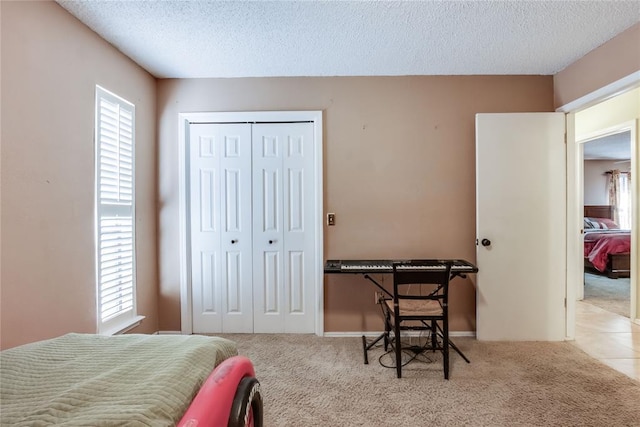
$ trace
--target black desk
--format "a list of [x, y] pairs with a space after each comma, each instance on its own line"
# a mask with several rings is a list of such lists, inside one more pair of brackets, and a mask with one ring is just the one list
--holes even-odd
[[[362, 274], [377, 287], [389, 297], [393, 297], [393, 295], [368, 274], [393, 274], [393, 262], [405, 262], [409, 260], [326, 260], [324, 268], [324, 274]], [[454, 259], [434, 259], [430, 260], [416, 260], [419, 261], [439, 261], [443, 272], [446, 268], [446, 262], [452, 263], [451, 270], [451, 279], [458, 276], [465, 277], [467, 273], [478, 273], [478, 268], [474, 265], [466, 260]], [[384, 337], [384, 333], [368, 344], [364, 335], [362, 336], [363, 341], [365, 364], [368, 364], [367, 351], [371, 348]], [[470, 363], [469, 359], [449, 340], [449, 345], [468, 363]], [[433, 272], [433, 266], [428, 269]]]

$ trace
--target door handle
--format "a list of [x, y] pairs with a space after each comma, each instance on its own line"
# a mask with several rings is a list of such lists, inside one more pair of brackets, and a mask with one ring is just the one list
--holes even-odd
[[233, 244], [237, 243], [238, 240], [236, 239], [232, 239], [234, 240], [231, 240], [232, 245]]
[[275, 243], [275, 240], [269, 240], [268, 243], [271, 244]]
[[491, 245], [491, 241], [489, 239], [485, 238], [481, 240], [481, 244], [486, 247], [486, 246], [490, 246]]

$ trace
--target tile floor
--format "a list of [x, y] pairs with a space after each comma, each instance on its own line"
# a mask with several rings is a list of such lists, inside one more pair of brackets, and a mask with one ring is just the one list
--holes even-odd
[[578, 301], [576, 308], [576, 336], [573, 344], [600, 361], [636, 380], [640, 381], [640, 325], [634, 324], [627, 318], [604, 310], [588, 303]]

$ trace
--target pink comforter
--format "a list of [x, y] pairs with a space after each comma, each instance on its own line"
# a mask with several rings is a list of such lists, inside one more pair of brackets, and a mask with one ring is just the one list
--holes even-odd
[[613, 254], [630, 252], [630, 231], [612, 230], [608, 232], [597, 232], [585, 234], [584, 243], [584, 255], [593, 265], [598, 271], [605, 272], [608, 259], [608, 254]]

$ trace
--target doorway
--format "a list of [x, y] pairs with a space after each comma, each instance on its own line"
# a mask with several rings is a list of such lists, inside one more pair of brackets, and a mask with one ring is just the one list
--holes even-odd
[[[567, 165], [568, 205], [567, 230], [568, 259], [567, 272], [567, 339], [575, 339], [576, 302], [584, 297], [584, 251], [583, 236], [584, 224], [583, 220], [584, 210], [584, 167], [583, 160], [584, 142], [619, 132], [624, 129], [628, 129], [631, 135], [631, 158], [630, 168], [632, 175], [637, 175], [638, 167], [638, 137], [637, 128], [640, 106], [638, 102], [640, 95], [640, 73], [637, 73], [587, 96], [571, 105], [564, 106], [559, 110], [569, 112], [567, 119], [568, 124]], [[630, 312], [631, 320], [638, 323], [637, 309], [638, 305], [638, 265], [637, 256], [631, 256], [630, 265]], [[637, 198], [632, 202], [631, 239], [631, 254], [638, 254], [638, 202]], [[632, 193], [637, 194], [638, 189], [637, 182], [632, 182]]]
[[585, 269], [583, 277], [582, 301], [629, 319], [631, 310], [630, 283], [631, 239], [633, 195], [630, 188], [631, 164], [631, 131], [623, 126], [620, 130], [617, 127], [598, 137], [585, 141], [577, 141], [583, 144], [583, 177]]

